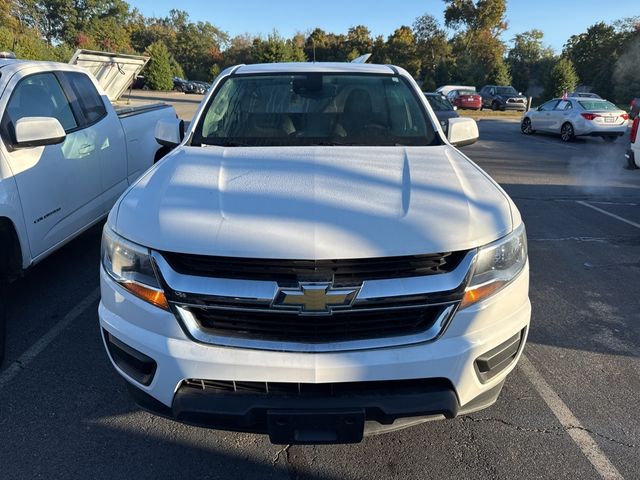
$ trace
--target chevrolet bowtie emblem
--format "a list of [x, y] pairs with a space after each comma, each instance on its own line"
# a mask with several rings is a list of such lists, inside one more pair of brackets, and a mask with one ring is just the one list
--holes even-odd
[[276, 308], [300, 310], [300, 313], [317, 314], [329, 314], [335, 308], [342, 308], [351, 306], [359, 290], [357, 287], [349, 288], [342, 288], [334, 289], [330, 283], [310, 283], [306, 284], [300, 284], [298, 288], [280, 288], [274, 300], [273, 305]]

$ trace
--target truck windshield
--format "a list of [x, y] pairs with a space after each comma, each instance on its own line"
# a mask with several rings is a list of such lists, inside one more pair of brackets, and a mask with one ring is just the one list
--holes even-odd
[[497, 87], [497, 93], [500, 95], [518, 95], [518, 92], [512, 87]]
[[414, 91], [402, 77], [388, 75], [311, 73], [303, 74], [242, 75], [228, 78], [216, 89], [195, 130], [193, 144], [233, 146], [341, 145], [382, 146], [404, 145], [409, 146], [440, 145], [441, 141]]

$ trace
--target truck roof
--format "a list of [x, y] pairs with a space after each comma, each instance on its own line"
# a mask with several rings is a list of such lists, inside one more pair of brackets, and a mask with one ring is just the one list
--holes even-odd
[[241, 65], [235, 72], [235, 74], [281, 73], [298, 73], [315, 72], [338, 73], [374, 73], [392, 75], [402, 69], [397, 69], [389, 65], [337, 62], [293, 62], [289, 63], [273, 63], [263, 64]]

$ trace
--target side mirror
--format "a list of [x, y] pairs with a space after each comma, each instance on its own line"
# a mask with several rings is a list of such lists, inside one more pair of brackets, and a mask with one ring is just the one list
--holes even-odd
[[454, 111], [458, 110], [458, 107], [454, 105], [453, 108]]
[[518, 92], [518, 95], [522, 96], [523, 95], [522, 92]]
[[470, 145], [476, 142], [479, 137], [479, 130], [476, 121], [470, 118], [459, 117], [461, 118], [453, 118], [449, 119], [449, 124], [447, 136], [449, 141], [453, 146], [460, 147]]
[[63, 142], [66, 138], [66, 134], [63, 127], [57, 119], [52, 117], [24, 117], [16, 121], [15, 128], [15, 148], [26, 148], [35, 147], [58, 144]]
[[161, 145], [173, 148], [180, 144], [184, 137], [184, 121], [177, 119], [164, 119], [158, 121], [155, 128], [155, 140]]

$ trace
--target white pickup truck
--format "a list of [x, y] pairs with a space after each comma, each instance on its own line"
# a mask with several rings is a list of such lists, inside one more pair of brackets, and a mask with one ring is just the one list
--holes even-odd
[[635, 169], [640, 168], [640, 137], [639, 133], [640, 121], [640, 116], [636, 115], [633, 121], [630, 133], [630, 146], [625, 155], [628, 162], [628, 167], [631, 169]]
[[[154, 127], [159, 120], [177, 119], [174, 108], [163, 104], [115, 109], [109, 99], [118, 97], [144, 62], [140, 57], [77, 53], [73, 62], [84, 66], [103, 65], [105, 90], [86, 69], [68, 64], [0, 59], [0, 288], [76, 236], [105, 217], [116, 200], [128, 186], [153, 164], [161, 147], [154, 138]], [[0, 293], [0, 361], [3, 353], [4, 339], [4, 293]]]
[[158, 123], [157, 139], [177, 145], [124, 194], [111, 211], [103, 232], [99, 317], [105, 348], [115, 368], [127, 381], [135, 400], [146, 409], [188, 423], [223, 429], [268, 433], [274, 443], [356, 443], [366, 434], [395, 429], [432, 419], [451, 418], [492, 405], [524, 347], [530, 318], [528, 259], [524, 223], [505, 191], [455, 147], [476, 142], [479, 130], [472, 119], [449, 119], [447, 137], [413, 78], [404, 70], [393, 66], [339, 63], [294, 63], [240, 66], [223, 71], [207, 95], [184, 138], [176, 121]]

